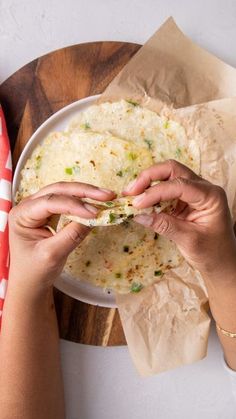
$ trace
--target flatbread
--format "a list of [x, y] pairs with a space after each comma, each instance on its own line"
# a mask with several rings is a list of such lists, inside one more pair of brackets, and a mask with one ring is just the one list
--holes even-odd
[[105, 226], [111, 226], [120, 224], [126, 221], [131, 219], [135, 216], [140, 214], [144, 214], [159, 213], [165, 210], [171, 211], [175, 207], [175, 202], [168, 201], [159, 203], [153, 207], [142, 209], [137, 209], [132, 205], [133, 197], [121, 197], [123, 198], [114, 199], [113, 201], [103, 202], [85, 198], [81, 201], [92, 204], [99, 210], [98, 214], [96, 218], [88, 219], [83, 218], [78, 216], [68, 215], [64, 215], [65, 219], [77, 222], [90, 227]]
[[[106, 203], [96, 202], [100, 210], [96, 218], [87, 220], [75, 216], [69, 218], [94, 227], [84, 240], [69, 256], [64, 269], [75, 279], [89, 282], [97, 286], [110, 289], [119, 293], [138, 292], [145, 286], [161, 280], [166, 271], [180, 264], [182, 257], [173, 242], [130, 220], [137, 213], [132, 204], [132, 198], [121, 198], [121, 191], [143, 170], [157, 162], [172, 158], [178, 160], [199, 173], [200, 169], [200, 159], [198, 146], [193, 140], [189, 141], [183, 127], [175, 121], [171, 121], [137, 105], [132, 102], [121, 101], [91, 106], [75, 118], [66, 131], [52, 133], [35, 150], [22, 171], [22, 177], [16, 199], [18, 201], [49, 184], [60, 181], [76, 181], [88, 183], [115, 191], [117, 196], [112, 205]], [[160, 203], [155, 208], [157, 212], [163, 210], [169, 212], [173, 203]], [[57, 230], [64, 227], [70, 221], [67, 214], [60, 217]], [[149, 208], [145, 210], [148, 214], [154, 209]], [[103, 227], [109, 225], [109, 229]]]
[[139, 174], [143, 170], [151, 166], [153, 162], [150, 151], [140, 145], [112, 136], [110, 133], [101, 133], [81, 131], [77, 131], [73, 133], [55, 132], [51, 134], [36, 148], [27, 162], [21, 173], [21, 179], [17, 196], [17, 201], [36, 192], [44, 186], [60, 181], [75, 181], [89, 183], [104, 188], [110, 189], [120, 195], [125, 186]]
[[188, 138], [184, 127], [178, 122], [167, 118], [140, 106], [136, 102], [130, 101], [122, 100], [117, 102], [107, 102], [96, 105], [92, 105], [83, 112], [79, 113], [71, 122], [68, 128], [69, 131], [83, 130], [87, 131], [92, 130], [100, 132], [109, 132], [113, 135], [118, 137], [135, 143], [145, 147], [151, 152], [154, 162], [160, 162], [170, 159], [174, 159], [186, 165], [198, 174], [200, 167], [200, 150], [195, 140]]
[[[142, 288], [154, 283], [163, 279], [165, 272], [174, 267], [178, 266], [183, 259], [173, 242], [132, 221], [128, 221], [116, 226], [107, 227], [94, 227], [82, 243], [69, 255], [64, 271], [73, 277], [100, 287], [120, 293], [139, 292]], [[59, 229], [69, 222], [62, 218], [58, 228]]]

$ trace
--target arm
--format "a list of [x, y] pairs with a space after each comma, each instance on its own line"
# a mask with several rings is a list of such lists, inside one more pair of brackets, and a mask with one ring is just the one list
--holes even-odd
[[53, 282], [60, 273], [68, 255], [80, 242], [87, 235], [89, 228], [72, 222], [54, 236], [44, 227], [49, 216], [53, 214], [67, 213], [88, 218], [94, 218], [95, 208], [81, 202], [78, 198], [84, 196], [100, 200], [108, 200], [114, 197], [113, 193], [103, 191], [92, 186], [75, 183], [61, 183], [48, 186], [12, 209], [9, 219], [10, 243], [10, 253], [11, 259], [8, 290], [4, 307], [0, 340], [0, 393], [1, 419], [15, 418], [34, 419], [44, 418], [51, 419], [65, 418], [62, 377], [61, 373], [58, 332], [52, 289]]
[[11, 276], [5, 305], [1, 336], [1, 347], [0, 352], [1, 364], [0, 368], [1, 372], [0, 385], [1, 393], [0, 397], [1, 415], [3, 419], [12, 418], [64, 418], [64, 403], [59, 348], [59, 342], [55, 310], [53, 302], [52, 289], [29, 297], [17, 287], [11, 284], [18, 279]]
[[[236, 334], [236, 241], [233, 229], [233, 225], [225, 194], [222, 188], [211, 184], [199, 177], [189, 169], [174, 161], [168, 161], [151, 167], [140, 174], [135, 182], [130, 185], [124, 192], [125, 195], [137, 195], [133, 202], [134, 207], [141, 208], [149, 207], [161, 201], [178, 199], [177, 207], [171, 215], [166, 213], [136, 216], [135, 220], [174, 241], [185, 258], [195, 269], [199, 270], [203, 277], [207, 288], [212, 315], [219, 327]], [[226, 361], [231, 368], [236, 370], [236, 338], [230, 338], [217, 331], [223, 348]], [[165, 181], [151, 187], [151, 182], [158, 179]]]

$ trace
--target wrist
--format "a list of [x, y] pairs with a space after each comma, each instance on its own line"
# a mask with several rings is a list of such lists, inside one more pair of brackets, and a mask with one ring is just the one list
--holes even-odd
[[7, 296], [9, 296], [15, 300], [19, 302], [23, 302], [27, 301], [27, 304], [30, 304], [32, 301], [32, 304], [45, 304], [50, 299], [53, 294], [53, 289], [52, 285], [48, 285], [42, 282], [44, 281], [38, 282], [33, 282], [26, 278], [20, 278], [14, 274], [10, 270], [9, 276], [7, 292]]
[[236, 307], [235, 303], [236, 299], [236, 275], [235, 271], [232, 275], [228, 274], [227, 279], [219, 278], [215, 281], [205, 281], [206, 283], [209, 301], [210, 308], [214, 319], [216, 323], [226, 330], [236, 331]]
[[41, 272], [38, 265], [27, 266], [24, 264], [20, 267], [19, 263], [15, 263], [12, 261], [10, 265], [9, 276], [9, 286], [13, 287], [23, 294], [30, 296], [35, 297], [42, 295], [44, 296], [52, 286], [53, 282], [57, 275], [54, 275], [54, 273], [42, 269]]
[[224, 284], [227, 282], [235, 282], [236, 276], [236, 239], [233, 233], [228, 232], [227, 237], [215, 238], [215, 241], [211, 240], [207, 249], [205, 245], [204, 252], [199, 256], [201, 263], [196, 267], [201, 273], [206, 282], [212, 282], [215, 284]]
[[218, 288], [224, 287], [226, 284], [233, 287], [236, 286], [236, 252], [231, 253], [233, 254], [229, 254], [219, 260], [216, 260], [214, 263], [210, 264], [205, 263], [203, 267], [202, 265], [199, 270], [207, 285]]
[[31, 328], [33, 324], [34, 329], [45, 328], [52, 323], [56, 321], [56, 314], [55, 309], [52, 289], [48, 290], [43, 293], [38, 293], [30, 294], [26, 293], [24, 289], [22, 289], [15, 285], [9, 284], [7, 290], [6, 297], [3, 308], [2, 329], [2, 335], [5, 330], [13, 329], [15, 334], [15, 329], [23, 327], [28, 328], [29, 335], [31, 332], [29, 328]]

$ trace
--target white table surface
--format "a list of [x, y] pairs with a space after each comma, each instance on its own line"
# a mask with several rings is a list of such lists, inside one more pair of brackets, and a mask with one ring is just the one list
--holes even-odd
[[[232, 65], [236, 66], [236, 0], [144, 0], [39, 0], [0, 0], [0, 83], [19, 68], [33, 59], [52, 50], [73, 44], [90, 41], [105, 40], [118, 40], [144, 43], [169, 15], [173, 16], [182, 30], [195, 41]], [[184, 367], [153, 377], [143, 379], [138, 376], [132, 364], [126, 347], [110, 348], [92, 347], [61, 341], [61, 350], [67, 409], [67, 419], [199, 419], [236, 419], [236, 402], [233, 396], [230, 378], [222, 365], [222, 353], [214, 331], [211, 332], [208, 355], [206, 359], [193, 365]]]

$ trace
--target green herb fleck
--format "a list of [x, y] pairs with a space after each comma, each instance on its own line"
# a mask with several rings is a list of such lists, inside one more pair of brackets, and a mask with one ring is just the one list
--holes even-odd
[[134, 173], [133, 176], [134, 179], [137, 178], [137, 173]]
[[131, 292], [136, 293], [140, 292], [142, 290], [143, 286], [141, 283], [133, 282], [131, 286]]
[[126, 102], [134, 106], [134, 107], [139, 106], [139, 103], [131, 99], [127, 99]]
[[81, 124], [81, 128], [86, 130], [91, 129], [91, 127], [89, 123], [87, 122], [83, 123], [85, 124]]
[[39, 169], [41, 165], [41, 160], [42, 156], [41, 155], [37, 155], [36, 158], [36, 169]]
[[138, 155], [135, 153], [131, 152], [129, 153], [128, 154], [128, 158], [133, 161], [137, 159]]
[[168, 120], [166, 120], [163, 125], [164, 128], [167, 129], [170, 127], [170, 124]]
[[112, 223], [116, 220], [116, 215], [114, 213], [110, 213], [109, 216], [109, 222]]
[[175, 154], [176, 157], [179, 158], [180, 158], [182, 153], [180, 148], [177, 148]]
[[105, 205], [109, 207], [111, 207], [115, 204], [111, 201], [107, 201], [106, 203], [105, 201]]
[[127, 218], [127, 220], [129, 220], [133, 218], [134, 218], [134, 214], [130, 214]]
[[90, 267], [91, 261], [89, 260], [88, 261], [87, 260], [85, 264], [88, 268], [89, 265]]
[[122, 177], [123, 176], [123, 172], [121, 170], [117, 172], [116, 175], [117, 176]]
[[162, 276], [163, 274], [162, 270], [156, 270], [155, 272], [154, 270], [154, 275], [157, 276]]
[[73, 173], [73, 168], [72, 167], [69, 167], [65, 168], [65, 173], [69, 175], [72, 175]]
[[124, 245], [126, 246], [123, 247], [123, 251], [127, 253], [129, 252], [129, 246]]
[[145, 139], [144, 138], [144, 142], [148, 145], [149, 150], [153, 149], [152, 148], [153, 142], [151, 140]]
[[115, 277], [117, 278], [121, 278], [122, 274], [121, 276], [121, 273], [115, 273]]

